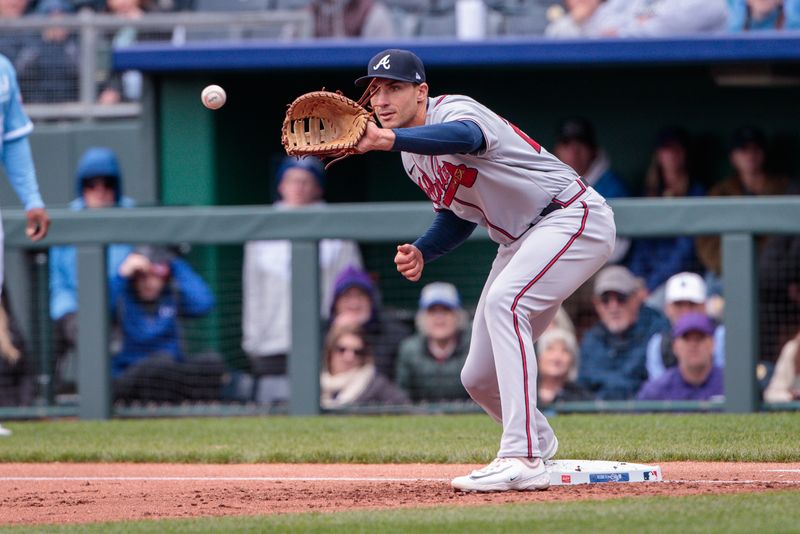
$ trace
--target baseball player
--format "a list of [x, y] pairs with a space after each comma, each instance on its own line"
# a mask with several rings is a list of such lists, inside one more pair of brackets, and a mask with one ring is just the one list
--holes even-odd
[[[20, 93], [14, 69], [10, 61], [0, 53], [0, 159], [10, 182], [23, 204], [27, 214], [26, 234], [32, 241], [38, 241], [46, 235], [49, 224], [49, 219], [40, 195], [29, 143], [27, 136], [34, 127], [22, 108]], [[2, 290], [3, 274], [3, 236], [2, 225], [0, 219], [0, 290]], [[10, 431], [0, 425], [0, 436], [9, 435]]]
[[514, 125], [471, 98], [461, 95], [430, 96], [422, 61], [409, 50], [388, 49], [371, 58], [366, 75], [356, 81], [357, 86], [371, 83], [371, 104], [382, 127], [371, 122], [357, 148], [360, 153], [376, 150], [400, 152], [406, 173], [429, 196], [437, 213], [432, 225], [415, 243], [398, 245], [394, 261], [399, 272], [411, 281], [419, 280], [425, 265], [463, 243], [479, 223], [500, 246], [476, 308], [469, 354], [461, 374], [462, 383], [475, 401], [494, 419], [502, 424], [503, 431], [497, 458], [485, 467], [451, 481], [454, 488], [464, 491], [493, 491], [547, 489], [550, 480], [544, 462], [553, 457], [559, 444], [549, 423], [536, 406], [537, 367], [533, 344], [553, 318], [561, 303], [604, 264], [612, 251], [616, 232], [612, 212], [602, 196], [585, 184], [575, 172]]

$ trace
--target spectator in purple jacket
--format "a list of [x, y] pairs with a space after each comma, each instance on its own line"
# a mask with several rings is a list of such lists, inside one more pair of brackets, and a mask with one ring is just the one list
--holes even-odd
[[659, 378], [646, 382], [637, 395], [637, 400], [711, 400], [724, 396], [723, 370], [714, 364], [714, 337], [715, 325], [711, 318], [702, 313], [692, 312], [679, 317], [673, 328], [673, 349], [678, 362], [677, 366], [668, 369]]

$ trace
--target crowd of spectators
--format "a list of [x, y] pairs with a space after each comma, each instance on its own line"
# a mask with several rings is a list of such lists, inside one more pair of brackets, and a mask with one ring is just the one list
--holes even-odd
[[[713, 33], [800, 29], [800, 0], [555, 0], [530, 0], [518, 2], [503, 0], [484, 0], [490, 16], [479, 24], [486, 26], [487, 35], [541, 34], [548, 38], [656, 37]], [[454, 2], [410, 2], [402, 0], [273, 0], [258, 2], [191, 0], [0, 0], [0, 22], [31, 16], [50, 21], [84, 10], [117, 15], [121, 21], [141, 19], [151, 13], [258, 10], [281, 9], [307, 13], [313, 27], [311, 33], [314, 37], [379, 39], [456, 36], [459, 23]], [[0, 52], [10, 58], [16, 67], [25, 100], [30, 103], [71, 102], [78, 100], [80, 49], [77, 32], [60, 27], [54, 22], [42, 31], [4, 31], [0, 39]], [[142, 79], [138, 71], [112, 72], [107, 47], [118, 48], [153, 39], [177, 43], [186, 41], [186, 28], [178, 24], [174, 32], [155, 31], [145, 34], [123, 23], [118, 30], [102, 37], [103, 43], [98, 50], [97, 103], [106, 105], [137, 100], [141, 97]], [[202, 29], [197, 31], [197, 38], [219, 38], [220, 34], [203, 33]], [[602, 151], [598, 151], [596, 164], [604, 164]]]

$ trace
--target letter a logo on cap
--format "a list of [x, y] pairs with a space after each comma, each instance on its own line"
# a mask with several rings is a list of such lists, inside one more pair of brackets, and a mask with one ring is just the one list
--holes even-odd
[[378, 70], [378, 68], [382, 66], [384, 69], [389, 70], [390, 68], [390, 54], [387, 54], [378, 61], [378, 63], [373, 66], [373, 70]]

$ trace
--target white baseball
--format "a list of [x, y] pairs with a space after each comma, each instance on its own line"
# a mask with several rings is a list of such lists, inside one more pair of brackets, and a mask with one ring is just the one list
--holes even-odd
[[209, 85], [203, 89], [201, 96], [201, 100], [204, 106], [210, 109], [215, 110], [220, 108], [226, 103], [226, 94], [223, 88], [217, 85]]

